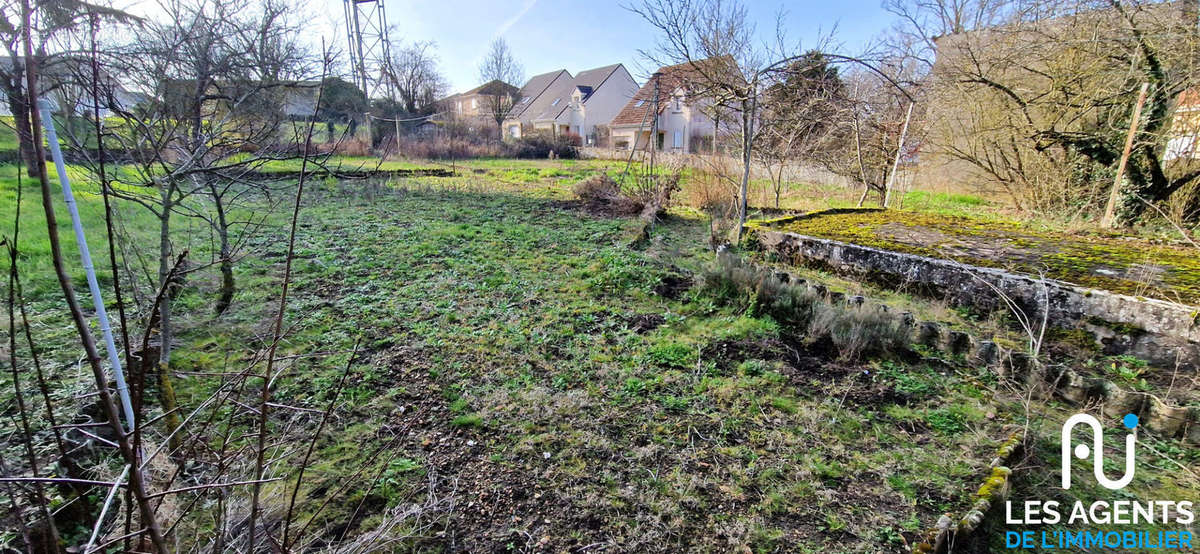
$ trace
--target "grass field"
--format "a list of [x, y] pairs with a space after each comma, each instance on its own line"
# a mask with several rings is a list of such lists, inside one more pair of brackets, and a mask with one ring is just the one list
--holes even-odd
[[[302, 491], [301, 522], [327, 498], [335, 499], [313, 522], [315, 545], [387, 530], [398, 551], [901, 552], [944, 512], [963, 513], [983, 479], [996, 449], [1012, 430], [1027, 424], [1053, 429], [1069, 410], [1053, 400], [1027, 413], [1020, 394], [964, 360], [892, 359], [844, 360], [743, 304], [723, 302], [693, 284], [712, 262], [706, 221], [690, 209], [678, 208], [657, 226], [648, 245], [631, 248], [637, 222], [590, 215], [573, 202], [569, 187], [589, 175], [618, 168], [615, 162], [482, 160], [463, 163], [457, 178], [420, 177], [372, 184], [313, 181], [303, 200], [282, 359], [288, 360], [275, 386], [275, 401], [304, 410], [323, 410], [357, 341], [363, 344], [332, 421], [322, 435]], [[211, 375], [250, 359], [269, 331], [286, 250], [285, 215], [274, 213], [237, 264], [239, 290], [231, 310], [218, 318], [210, 308], [218, 277], [211, 268], [194, 272], [178, 301], [180, 333], [173, 370], [181, 404], [194, 406], [218, 385]], [[36, 190], [26, 181], [21, 215], [21, 267], [40, 349], [62, 392], [63, 408], [81, 409], [87, 384], [75, 366], [79, 353], [52, 278]], [[1200, 464], [1199, 450], [1146, 437], [1163, 454], [1138, 458], [1138, 479], [1124, 493], [1133, 498], [1196, 498], [1200, 485], [1174, 464]], [[1057, 489], [1057, 444], [1050, 434], [1032, 437], [1014, 498], [1087, 498], [1101, 494], [1095, 486]], [[94, 185], [79, 177], [79, 201], [101, 276], [108, 272], [101, 206]], [[129, 248], [154, 256], [154, 221], [134, 205], [118, 204]], [[212, 256], [206, 231], [193, 222], [180, 226], [177, 247], [188, 246], [199, 263]], [[0, 221], [11, 224], [15, 206], [15, 172], [9, 166], [0, 171]], [[275, 426], [296, 437], [313, 432], [318, 416], [277, 412]], [[288, 476], [301, 451], [281, 445], [273, 474]], [[268, 501], [281, 502], [290, 479], [267, 486]], [[177, 533], [195, 537], [208, 530], [195, 522]], [[400, 519], [410, 506], [422, 506], [421, 518]], [[7, 407], [11, 382], [6, 371], [0, 383]], [[96, 477], [112, 476], [113, 466], [97, 463]], [[19, 459], [14, 443], [4, 443], [5, 459]]]

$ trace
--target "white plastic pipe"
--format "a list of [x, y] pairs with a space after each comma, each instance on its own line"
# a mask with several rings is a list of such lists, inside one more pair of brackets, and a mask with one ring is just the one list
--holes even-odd
[[117, 384], [117, 390], [125, 416], [127, 430], [132, 431], [134, 419], [128, 386], [123, 373], [118, 350], [115, 345], [110, 323], [102, 297], [79, 214], [69, 181], [62, 154], [53, 121], [50, 104], [47, 99], [39, 99], [38, 105], [42, 115], [42, 120], [67, 207], [71, 217], [77, 244], [93, 302]]

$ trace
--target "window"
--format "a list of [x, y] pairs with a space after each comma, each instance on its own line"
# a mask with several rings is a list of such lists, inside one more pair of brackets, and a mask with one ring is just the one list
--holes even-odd
[[634, 107], [641, 107], [645, 102], [644, 98], [643, 100], [639, 100], [635, 103]]
[[456, 111], [458, 112], [462, 112], [462, 103], [461, 101], [457, 101], [456, 104]]
[[478, 99], [472, 99], [471, 102], [471, 108], [473, 109], [477, 109], [478, 107]]
[[683, 147], [682, 131], [675, 131], [673, 135], [673, 147], [678, 149]]
[[562, 98], [557, 98], [552, 102], [551, 106], [557, 106], [561, 99]]

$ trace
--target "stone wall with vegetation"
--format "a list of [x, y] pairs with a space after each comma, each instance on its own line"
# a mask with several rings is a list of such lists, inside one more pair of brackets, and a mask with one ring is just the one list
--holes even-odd
[[1048, 308], [1047, 318], [1050, 326], [1069, 330], [1082, 329], [1090, 333], [1106, 353], [1132, 355], [1158, 365], [1196, 369], [1200, 366], [1200, 315], [1194, 307], [1153, 299], [1137, 298], [1096, 289], [1090, 289], [1051, 279], [1041, 279], [1000, 270], [775, 230], [767, 226], [751, 226], [751, 240], [756, 246], [786, 262], [825, 269], [843, 275], [891, 287], [903, 287], [982, 312], [1010, 310], [1004, 298], [1011, 300], [1013, 306], [1039, 322], [1044, 308]]

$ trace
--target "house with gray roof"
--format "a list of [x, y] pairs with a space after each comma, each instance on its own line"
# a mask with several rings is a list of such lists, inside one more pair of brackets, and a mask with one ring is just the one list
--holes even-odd
[[626, 68], [621, 63], [582, 71], [574, 76], [564, 69], [535, 76], [522, 88], [520, 99], [504, 122], [505, 138], [518, 138], [532, 132], [543, 132], [555, 135], [575, 134], [581, 136], [585, 144], [595, 143], [595, 129], [597, 125], [608, 125], [638, 90], [638, 85]]

